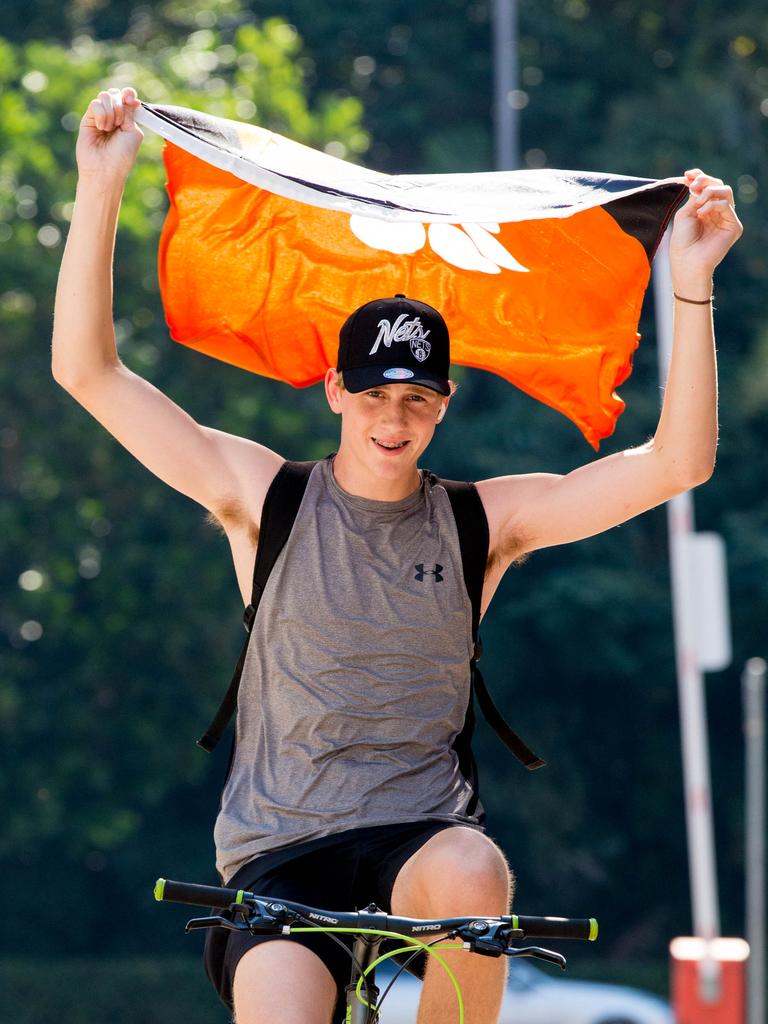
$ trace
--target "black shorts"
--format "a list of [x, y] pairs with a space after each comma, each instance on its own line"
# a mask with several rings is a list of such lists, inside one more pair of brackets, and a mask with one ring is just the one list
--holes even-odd
[[[372, 902], [391, 913], [391, 894], [399, 869], [431, 836], [446, 828], [456, 827], [449, 823], [432, 821], [368, 827], [349, 830], [262, 855], [242, 867], [227, 883], [229, 887], [298, 902], [320, 909], [351, 911], [364, 908]], [[259, 943], [286, 936], [257, 936], [213, 927], [206, 932], [204, 959], [206, 973], [228, 1010], [233, 1010], [232, 986], [236, 967], [243, 954]], [[338, 995], [333, 1021], [343, 1021], [345, 1012], [345, 988], [350, 981], [352, 959], [326, 934], [308, 934], [290, 935], [290, 939], [314, 951], [327, 966], [336, 982]], [[353, 936], [339, 935], [348, 947], [352, 946]]]

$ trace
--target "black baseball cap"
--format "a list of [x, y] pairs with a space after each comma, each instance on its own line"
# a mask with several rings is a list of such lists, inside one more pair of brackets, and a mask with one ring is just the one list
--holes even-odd
[[345, 388], [352, 393], [391, 383], [411, 383], [430, 388], [444, 395], [450, 395], [449, 373], [450, 357], [448, 328], [441, 314], [429, 305], [397, 293], [393, 298], [376, 299], [365, 304], [352, 313], [341, 328], [338, 355], [337, 370], [342, 371]]

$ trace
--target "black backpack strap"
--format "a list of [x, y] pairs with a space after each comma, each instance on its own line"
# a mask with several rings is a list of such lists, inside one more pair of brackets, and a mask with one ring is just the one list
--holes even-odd
[[[493, 702], [477, 664], [482, 652], [482, 644], [479, 634], [479, 627], [482, 595], [489, 550], [489, 533], [487, 519], [481, 498], [474, 484], [438, 479], [448, 493], [457, 526], [465, 581], [472, 608], [472, 634], [474, 645], [474, 655], [470, 663], [473, 690], [485, 718], [508, 749], [529, 771], [544, 766], [545, 761], [538, 757], [510, 727]], [[461, 747], [467, 747], [475, 724], [470, 702], [466, 725], [459, 739], [465, 741], [456, 748], [461, 758]]]
[[243, 621], [247, 636], [225, 697], [204, 735], [197, 742], [198, 746], [210, 753], [215, 748], [237, 707], [237, 696], [253, 623], [265, 585], [275, 563], [290, 534], [304, 494], [310, 474], [316, 462], [285, 462], [279, 469], [268, 490], [263, 506], [257, 551], [254, 567], [251, 602], [243, 612]]
[[496, 707], [487, 689], [481, 672], [475, 663], [473, 667], [473, 677], [474, 691], [484, 716], [501, 740], [512, 754], [529, 770], [535, 770], [545, 765], [545, 761], [533, 752], [517, 734], [510, 727]]
[[489, 533], [487, 519], [479, 494], [474, 484], [463, 482], [439, 479], [439, 483], [444, 487], [450, 500], [457, 527], [461, 553], [464, 579], [472, 607], [472, 637], [476, 647], [475, 658], [480, 657], [477, 649], [482, 595], [489, 550]]

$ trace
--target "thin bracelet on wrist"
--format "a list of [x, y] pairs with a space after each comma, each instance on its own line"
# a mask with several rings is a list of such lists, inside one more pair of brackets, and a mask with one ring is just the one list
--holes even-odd
[[673, 292], [674, 299], [692, 304], [707, 305], [713, 302], [714, 296], [714, 292], [707, 300], [694, 300], [687, 298], [681, 296]]

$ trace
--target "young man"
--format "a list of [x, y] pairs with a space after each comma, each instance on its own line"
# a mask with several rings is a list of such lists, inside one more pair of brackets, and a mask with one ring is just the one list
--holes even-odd
[[[367, 303], [342, 328], [338, 367], [327, 371], [325, 387], [330, 407], [342, 417], [339, 453], [315, 467], [288, 543], [275, 567], [257, 617], [241, 684], [236, 753], [216, 825], [217, 865], [226, 882], [338, 910], [373, 901], [399, 915], [428, 916], [505, 913], [511, 897], [511, 877], [505, 858], [468, 809], [470, 792], [449, 746], [466, 710], [471, 649], [470, 606], [463, 584], [455, 524], [445, 490], [420, 474], [418, 464], [449, 404], [448, 331], [438, 312], [402, 296]], [[138, 100], [134, 89], [110, 89], [90, 103], [79, 132], [77, 197], [56, 294], [52, 368], [56, 380], [152, 472], [215, 514], [227, 532], [242, 598], [248, 604], [262, 505], [283, 458], [257, 443], [202, 426], [118, 360], [111, 309], [111, 263], [121, 193], [143, 135], [132, 119]], [[652, 442], [590, 463], [566, 475], [536, 474], [498, 477], [477, 483], [491, 539], [481, 607], [485, 609], [510, 562], [535, 549], [580, 539], [610, 528], [710, 478], [717, 439], [715, 352], [710, 302], [713, 270], [741, 233], [730, 187], [696, 169], [685, 172], [691, 198], [676, 215], [671, 247], [675, 308], [674, 350], [661, 418]], [[207, 970], [223, 999], [234, 1002], [237, 1023], [329, 1024], [350, 963], [328, 939], [257, 940], [211, 932], [206, 950]], [[490, 1024], [498, 1018], [506, 971], [501, 961], [456, 954], [452, 963], [465, 997], [468, 1024]], [[439, 1024], [452, 1012], [454, 993], [444, 974], [427, 967], [418, 1024]], [[410, 328], [389, 346], [376, 342], [379, 322], [392, 324], [404, 314]]]

